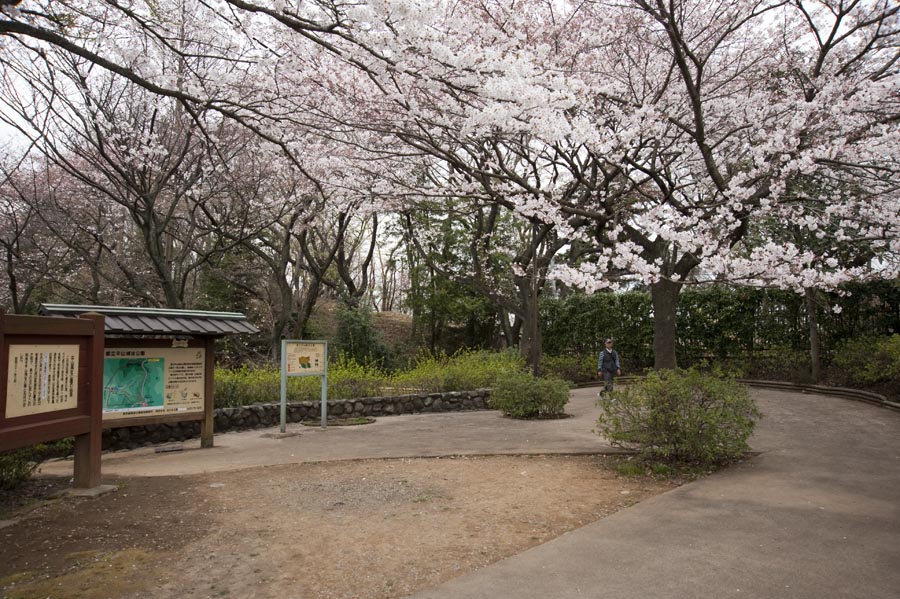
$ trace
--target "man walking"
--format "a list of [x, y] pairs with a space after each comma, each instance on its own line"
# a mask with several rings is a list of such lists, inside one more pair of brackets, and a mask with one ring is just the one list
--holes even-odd
[[607, 338], [604, 343], [605, 347], [601, 351], [598, 362], [598, 376], [602, 376], [605, 382], [605, 392], [612, 392], [614, 376], [621, 376], [621, 367], [618, 354], [613, 348], [613, 342], [611, 338]]

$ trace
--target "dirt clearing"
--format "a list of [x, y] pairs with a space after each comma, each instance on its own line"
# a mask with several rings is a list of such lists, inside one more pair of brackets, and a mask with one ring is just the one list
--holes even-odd
[[45, 504], [0, 531], [0, 597], [63, 599], [221, 597], [246, 598], [399, 598], [515, 554], [676, 486], [679, 482], [620, 476], [613, 467], [615, 458], [600, 456], [516, 456], [379, 460], [282, 465], [195, 476], [118, 479], [119, 491], [93, 499], [64, 498]]

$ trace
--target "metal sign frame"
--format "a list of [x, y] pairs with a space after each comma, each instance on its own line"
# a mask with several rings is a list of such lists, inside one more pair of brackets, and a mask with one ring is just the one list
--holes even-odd
[[[280, 429], [281, 434], [286, 432], [286, 412], [287, 378], [297, 376], [321, 376], [321, 429], [327, 429], [327, 378], [328, 342], [323, 340], [304, 340], [282, 339], [281, 350]], [[310, 372], [294, 371], [289, 367], [288, 358], [289, 353], [295, 353], [297, 347], [308, 347], [315, 350], [308, 353], [313, 354], [321, 350], [320, 362], [321, 370], [315, 368], [315, 363], [302, 367], [309, 368]], [[293, 348], [295, 352], [289, 352], [289, 346]], [[313, 356], [301, 356], [308, 360]]]

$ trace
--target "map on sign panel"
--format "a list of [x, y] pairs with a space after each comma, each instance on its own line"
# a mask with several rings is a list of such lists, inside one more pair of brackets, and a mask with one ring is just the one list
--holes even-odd
[[164, 385], [165, 363], [164, 358], [106, 358], [104, 368], [103, 397], [103, 410], [145, 409], [164, 406]]

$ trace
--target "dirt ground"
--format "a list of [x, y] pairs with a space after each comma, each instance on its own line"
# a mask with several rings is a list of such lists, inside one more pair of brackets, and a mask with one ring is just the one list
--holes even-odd
[[[613, 467], [615, 458], [602, 456], [470, 457], [466, 458], [372, 460], [275, 466], [196, 476], [118, 479], [119, 490], [94, 499], [65, 497], [41, 504], [0, 531], [0, 598], [48, 598], [59, 599], [229, 597], [328, 599], [333, 598], [381, 599], [403, 597], [517, 553], [676, 486], [681, 481], [620, 476]], [[69, 481], [45, 479], [44, 485], [66, 486]]]

